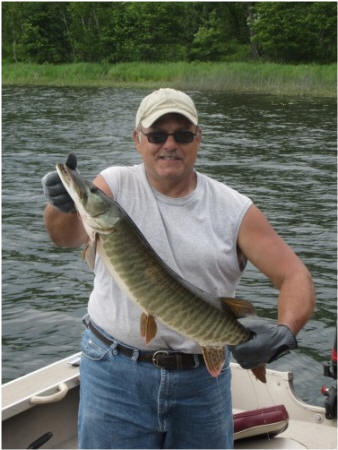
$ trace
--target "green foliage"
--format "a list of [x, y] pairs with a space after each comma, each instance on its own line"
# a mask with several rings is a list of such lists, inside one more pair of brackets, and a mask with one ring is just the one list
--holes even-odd
[[249, 38], [248, 29], [246, 23], [247, 14], [248, 14], [246, 3], [241, 4], [238, 2], [227, 2], [225, 3], [212, 3], [202, 6], [202, 17], [205, 17], [194, 36], [192, 47], [190, 54], [190, 59], [194, 60], [209, 61], [241, 60], [249, 58]]
[[48, 3], [40, 2], [11, 2], [9, 3], [2, 3], [2, 13], [3, 21], [2, 25], [3, 55], [6, 58], [10, 58], [15, 61], [28, 61], [42, 63], [48, 62], [57, 63], [70, 60], [70, 46], [67, 34], [67, 3], [53, 2]]
[[264, 60], [302, 62], [313, 61], [323, 63], [336, 61], [336, 16], [337, 6], [335, 2], [171, 2], [102, 2], [86, 1], [56, 2], [30, 1], [12, 2], [2, 2], [2, 40], [3, 60], [10, 62], [51, 63], [83, 62], [112, 63], [142, 61], [148, 62], [209, 61], [241, 61], [259, 57]]
[[255, 8], [255, 20], [253, 24], [254, 34], [254, 40], [258, 43], [261, 54], [266, 58], [284, 62], [313, 61], [324, 63], [336, 61], [337, 21], [337, 2], [258, 2]]

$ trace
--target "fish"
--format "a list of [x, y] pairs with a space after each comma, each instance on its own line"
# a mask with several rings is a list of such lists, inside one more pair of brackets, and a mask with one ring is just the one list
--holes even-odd
[[[219, 376], [226, 359], [226, 345], [238, 345], [252, 338], [252, 333], [239, 322], [238, 318], [254, 314], [254, 306], [249, 302], [238, 298], [222, 297], [216, 300], [221, 307], [216, 307], [213, 303], [215, 296], [193, 285], [178, 274], [158, 255], [129, 215], [114, 199], [106, 195], [103, 191], [80, 175], [78, 171], [70, 169], [66, 164], [56, 164], [56, 170], [65, 188], [73, 200], [88, 237], [88, 244], [82, 255], [93, 269], [96, 252], [101, 256], [109, 272], [121, 288], [140, 308], [140, 333], [147, 345], [157, 334], [157, 321], [199, 344], [208, 371], [213, 378]], [[265, 365], [251, 369], [259, 381], [266, 382], [266, 370]]]

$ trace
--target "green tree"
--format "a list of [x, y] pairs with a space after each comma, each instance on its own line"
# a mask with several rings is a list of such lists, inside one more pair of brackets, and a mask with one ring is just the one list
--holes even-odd
[[264, 57], [281, 62], [332, 62], [336, 60], [337, 21], [337, 4], [332, 2], [260, 2], [255, 5], [255, 20], [253, 24], [254, 38], [259, 47], [261, 53]]
[[58, 2], [22, 1], [2, 3], [2, 44], [4, 60], [49, 63], [80, 61], [88, 62], [159, 61], [199, 60], [206, 61], [246, 60], [250, 55], [282, 62], [336, 62], [336, 47], [337, 5], [333, 2], [148, 2], [103, 2], [85, 1]]
[[187, 47], [192, 37], [189, 21], [189, 4], [177, 2], [159, 2], [155, 4], [150, 2], [132, 2], [128, 4], [127, 10], [131, 23], [131, 38], [133, 50], [131, 53], [136, 60], [155, 61], [162, 61], [166, 60], [170, 61], [185, 60], [187, 56]]
[[73, 60], [87, 62], [99, 62], [103, 60], [107, 52], [107, 36], [114, 32], [112, 18], [112, 13], [114, 9], [118, 8], [121, 3], [99, 2], [70, 2], [67, 9], [69, 17], [70, 23], [69, 37], [71, 45], [73, 49]]
[[46, 62], [56, 63], [69, 60], [71, 51], [67, 34], [68, 33], [67, 22], [67, 3], [55, 2], [13, 2], [13, 3], [2, 3], [2, 22], [3, 28], [2, 33], [4, 48], [4, 56], [10, 58], [15, 61], [24, 61], [41, 63]]
[[247, 21], [248, 7], [246, 2], [223, 2], [217, 3], [212, 2], [201, 5], [201, 17], [204, 17], [195, 33], [190, 54], [192, 59], [207, 60], [215, 60], [242, 59], [246, 59], [249, 55], [249, 30], [247, 26]]
[[2, 55], [4, 60], [10, 60], [16, 62], [22, 59], [22, 52], [20, 48], [21, 40], [20, 38], [22, 33], [22, 9], [19, 9], [15, 3], [2, 3]]

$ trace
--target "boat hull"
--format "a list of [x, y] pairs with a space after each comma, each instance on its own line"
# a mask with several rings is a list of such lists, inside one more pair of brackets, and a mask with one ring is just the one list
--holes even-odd
[[[78, 365], [80, 353], [78, 353], [4, 385], [2, 387], [2, 449], [27, 448], [35, 441], [43, 436], [49, 437], [48, 433], [52, 433], [52, 437], [41, 447], [65, 449], [77, 447], [77, 414], [79, 398], [79, 369]], [[306, 404], [297, 398], [294, 392], [291, 373], [267, 370], [267, 384], [259, 383], [250, 372], [242, 369], [238, 364], [232, 363], [232, 392], [234, 413], [283, 404], [286, 408], [289, 415], [289, 424], [286, 430], [272, 439], [240, 439], [241, 435], [235, 433], [235, 448], [326, 448], [337, 448], [336, 421], [325, 419], [325, 408]], [[251, 434], [259, 434], [265, 430], [261, 427], [256, 430], [251, 430]]]

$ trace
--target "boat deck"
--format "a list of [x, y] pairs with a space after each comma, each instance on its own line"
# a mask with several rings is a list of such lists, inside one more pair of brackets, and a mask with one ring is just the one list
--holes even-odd
[[[48, 432], [52, 432], [54, 436], [40, 448], [55, 448], [62, 449], [77, 448], [77, 413], [79, 397], [79, 368], [76, 362], [79, 358], [79, 353], [6, 384], [2, 388], [2, 440], [2, 448], [27, 448], [33, 442]], [[284, 404], [289, 414], [290, 419], [288, 428], [282, 433], [270, 439], [266, 436], [265, 438], [253, 437], [246, 439], [235, 440], [235, 449], [258, 449], [337, 448], [336, 421], [330, 421], [325, 418], [325, 412], [324, 408], [308, 405], [300, 401], [294, 396], [292, 384], [292, 375], [287, 372], [267, 371], [267, 385], [257, 382], [249, 372], [242, 369], [236, 364], [232, 364], [233, 380], [232, 386], [233, 404], [236, 412], [250, 410], [275, 405]]]

